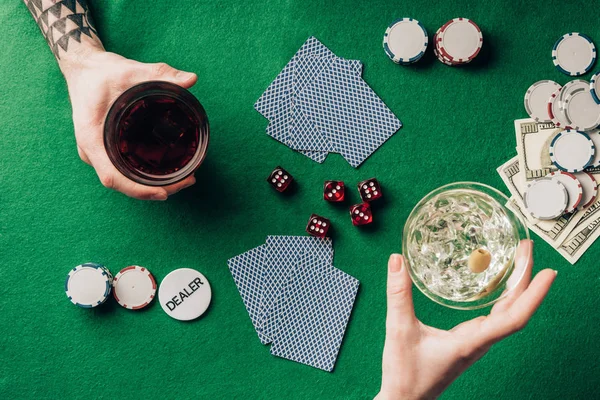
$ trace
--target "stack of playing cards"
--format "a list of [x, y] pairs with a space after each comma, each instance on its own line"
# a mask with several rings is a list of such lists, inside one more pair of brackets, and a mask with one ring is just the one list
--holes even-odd
[[296, 53], [254, 105], [255, 109], [270, 121], [266, 131], [268, 135], [297, 151], [320, 163], [324, 161], [329, 152], [340, 153], [353, 167], [357, 167], [389, 138], [403, 125], [400, 121], [366, 83], [361, 77], [363, 64], [357, 60], [348, 60], [338, 57], [314, 37], [310, 37]]
[[268, 236], [265, 244], [228, 260], [228, 265], [261, 343], [271, 345], [271, 354], [302, 363], [327, 371], [333, 370], [358, 289], [359, 283], [357, 279], [332, 266], [333, 250], [331, 239], [305, 236]]

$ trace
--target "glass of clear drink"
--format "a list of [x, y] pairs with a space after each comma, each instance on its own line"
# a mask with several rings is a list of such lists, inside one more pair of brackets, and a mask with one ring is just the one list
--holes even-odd
[[[509, 199], [496, 189], [480, 183], [470, 182], [459, 182], [443, 186], [427, 194], [414, 208], [408, 218], [404, 227], [402, 248], [411, 278], [420, 291], [435, 302], [451, 308], [468, 310], [488, 306], [505, 297], [518, 283], [524, 275], [525, 266], [515, 266], [515, 254], [520, 241], [530, 237], [524, 221], [506, 206]], [[487, 254], [484, 271], [472, 268], [475, 253]]]

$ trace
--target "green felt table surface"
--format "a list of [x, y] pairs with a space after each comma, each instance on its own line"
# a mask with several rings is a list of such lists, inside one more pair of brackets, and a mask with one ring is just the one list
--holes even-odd
[[[163, 62], [198, 73], [199, 82], [192, 90], [208, 111], [212, 133], [208, 158], [197, 174], [197, 185], [163, 202], [141, 202], [102, 188], [93, 170], [78, 159], [66, 86], [53, 57], [24, 4], [15, 0], [0, 6], [0, 36], [2, 40], [0, 75], [0, 398], [107, 399], [263, 398], [268, 399], [367, 399], [378, 393], [384, 335], [386, 264], [389, 253], [400, 251], [402, 226], [414, 204], [430, 190], [453, 181], [480, 181], [508, 193], [494, 169], [515, 154], [513, 119], [526, 117], [522, 96], [531, 83], [546, 78], [565, 84], [570, 78], [557, 72], [551, 61], [551, 48], [557, 38], [568, 31], [585, 32], [600, 44], [597, 3], [589, 1], [427, 1], [288, 0], [284, 1], [92, 1], [95, 18], [106, 49], [143, 62]], [[335, 265], [359, 279], [362, 284], [333, 374], [272, 356], [258, 341], [226, 264], [227, 259], [258, 245], [270, 234], [302, 235], [311, 212], [329, 217], [334, 225]], [[574, 267], [535, 235], [535, 270], [547, 267], [559, 270], [557, 280], [547, 299], [525, 330], [501, 342], [448, 389], [443, 399], [550, 399], [597, 398], [600, 350], [598, 332], [600, 244], [593, 246]], [[364, 61], [364, 78], [404, 123], [404, 127], [358, 169], [351, 168], [339, 155], [332, 155], [320, 166], [265, 135], [267, 121], [251, 107], [303, 42], [313, 34], [339, 56]], [[208, 278], [214, 291], [211, 307], [201, 319], [187, 324], [169, 318], [157, 303], [140, 313], [124, 309], [112, 301], [96, 309], [80, 309], [69, 302], [62, 287], [69, 268], [86, 261], [102, 262], [114, 272], [132, 263], [148, 267], [159, 281], [172, 270], [183, 267], [196, 268]], [[418, 18], [431, 34], [448, 19], [461, 16], [475, 20], [485, 33], [482, 56], [466, 68], [451, 68], [435, 61], [430, 48], [424, 59], [412, 67], [398, 67], [385, 56], [380, 43], [388, 23], [405, 16]], [[386, 200], [376, 211], [374, 227], [362, 230], [352, 227], [345, 207], [335, 207], [321, 200], [322, 182], [327, 179], [343, 179], [350, 188], [349, 202], [359, 202], [353, 185], [375, 175], [383, 185]], [[487, 311], [453, 311], [433, 303], [415, 290], [415, 312], [424, 323], [446, 329]], [[294, 174], [299, 186], [292, 196], [280, 196], [264, 180], [278, 163]]]

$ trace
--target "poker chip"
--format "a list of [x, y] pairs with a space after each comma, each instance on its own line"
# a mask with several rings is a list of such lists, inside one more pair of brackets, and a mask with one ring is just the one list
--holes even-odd
[[[600, 145], [600, 130], [596, 129], [589, 132], [587, 132], [587, 134], [590, 138], [594, 144], [595, 149], [598, 149]], [[600, 151], [595, 151], [594, 157], [588, 168], [591, 167], [597, 168], [595, 167], [600, 167]]]
[[595, 147], [589, 136], [583, 132], [567, 129], [557, 134], [552, 140], [550, 144], [549, 154], [553, 164], [562, 171], [573, 173], [579, 172], [591, 164], [595, 155]]
[[455, 65], [469, 63], [478, 55], [482, 47], [483, 41], [483, 35], [476, 23], [466, 18], [454, 18], [442, 26], [439, 30], [436, 36], [436, 45], [438, 53], [444, 59]]
[[162, 281], [158, 292], [158, 296], [161, 307], [168, 315], [175, 319], [185, 321], [196, 319], [206, 311], [211, 301], [212, 294], [210, 285], [204, 275], [197, 271], [189, 268], [182, 268], [173, 271], [166, 276]]
[[598, 185], [596, 180], [593, 175], [585, 171], [574, 174], [574, 175], [580, 183], [582, 188], [582, 198], [580, 203], [577, 208], [578, 210], [582, 210], [592, 205], [595, 201], [597, 197], [598, 193]]
[[87, 308], [92, 308], [104, 303], [110, 294], [112, 281], [112, 276], [105, 266], [95, 263], [84, 263], [73, 268], [69, 273], [66, 279], [65, 286], [65, 291], [67, 296], [72, 303], [80, 307]]
[[597, 104], [590, 94], [589, 88], [578, 88], [572, 91], [569, 96], [565, 99], [564, 106], [565, 115], [568, 125], [575, 130], [586, 131], [594, 129], [600, 124], [600, 104]]
[[563, 184], [557, 180], [549, 177], [545, 177], [529, 182], [524, 193], [524, 203], [526, 208], [534, 218], [542, 220], [548, 220], [560, 217], [564, 212], [568, 204], [568, 196], [567, 191]]
[[600, 104], [600, 72], [596, 72], [592, 77], [590, 81], [590, 93], [592, 97], [597, 104]]
[[580, 88], [589, 88], [589, 82], [579, 79], [570, 81], [563, 86], [559, 96], [560, 107], [564, 109], [564, 102], [567, 97], [569, 97], [572, 92]]
[[407, 65], [416, 62], [423, 56], [428, 45], [428, 37], [427, 32], [423, 25], [417, 20], [410, 18], [402, 18], [389, 25], [385, 32], [383, 42], [383, 47], [386, 53], [391, 60], [398, 64]]
[[565, 188], [567, 192], [568, 200], [567, 205], [565, 209], [565, 213], [571, 213], [575, 211], [581, 203], [583, 192], [582, 186], [578, 179], [572, 174], [564, 171], [557, 171], [549, 174], [548, 177], [555, 179], [561, 183]]
[[538, 122], [550, 122], [551, 120], [548, 114], [548, 100], [561, 86], [556, 82], [549, 80], [541, 80], [531, 85], [526, 92], [524, 99], [524, 106], [529, 116]]
[[118, 303], [125, 308], [135, 310], [145, 308], [153, 299], [156, 292], [156, 283], [154, 277], [146, 268], [138, 266], [128, 266], [117, 273], [113, 281], [113, 294]]
[[554, 64], [559, 71], [567, 75], [574, 76], [578, 76], [586, 73], [591, 69], [596, 59], [596, 50], [595, 46], [589, 37], [583, 34], [574, 32], [563, 35], [554, 45], [552, 51], [552, 59]]
[[557, 127], [563, 127], [567, 125], [566, 119], [562, 105], [559, 99], [562, 88], [558, 88], [550, 97], [547, 104], [547, 112], [550, 119], [553, 124]]

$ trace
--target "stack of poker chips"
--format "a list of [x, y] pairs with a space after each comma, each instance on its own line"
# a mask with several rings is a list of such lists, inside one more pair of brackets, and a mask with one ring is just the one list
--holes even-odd
[[477, 57], [482, 47], [483, 41], [483, 36], [481, 30], [475, 22], [466, 18], [454, 18], [439, 28], [434, 36], [434, 53], [437, 59], [445, 65], [454, 66], [458, 66], [467, 64]]
[[597, 79], [600, 73], [592, 77], [590, 82], [580, 79], [572, 80], [563, 86], [551, 80], [543, 80], [536, 82], [529, 87], [524, 98], [524, 106], [528, 115], [537, 122], [544, 123], [552, 123], [558, 128], [569, 128], [584, 132], [594, 131], [600, 124], [600, 100], [597, 95], [600, 85]]
[[597, 153], [594, 141], [600, 139], [600, 134], [596, 131], [588, 133], [567, 129], [557, 133], [552, 139], [549, 146], [548, 152], [553, 165], [557, 170], [549, 173], [545, 176], [529, 182], [524, 192], [523, 201], [527, 212], [534, 218], [540, 220], [554, 220], [586, 209], [594, 203], [598, 194], [598, 185], [594, 177], [586, 169], [597, 162], [600, 155]]
[[114, 278], [108, 268], [98, 263], [85, 263], [72, 268], [66, 277], [65, 290], [67, 296], [72, 303], [83, 308], [93, 308], [105, 303], [108, 298], [112, 293], [118, 304], [125, 308], [135, 310], [145, 308], [154, 298], [157, 286], [153, 276], [146, 268], [138, 266], [129, 266], [119, 271]]
[[[563, 129], [567, 128], [583, 132], [592, 132], [600, 125], [600, 72], [597, 72], [589, 81], [578, 79], [568, 82], [563, 86], [551, 80], [540, 80], [531, 85], [525, 92], [524, 105], [528, 115], [539, 123], [552, 123], [555, 127]], [[596, 47], [590, 38], [584, 34], [572, 32], [562, 36], [557, 40], [552, 49], [552, 60], [557, 70], [566, 75], [579, 77], [592, 69], [596, 61]]]
[[94, 263], [84, 263], [73, 268], [69, 273], [66, 279], [65, 286], [65, 291], [70, 301], [77, 306], [85, 308], [92, 308], [105, 303], [111, 293], [113, 280], [113, 276], [107, 268], [102, 265]]
[[389, 25], [385, 32], [383, 42], [383, 48], [390, 59], [395, 63], [401, 65], [410, 65], [420, 60], [425, 53], [428, 45], [428, 35], [426, 29], [419, 21], [412, 18], [402, 18]]

